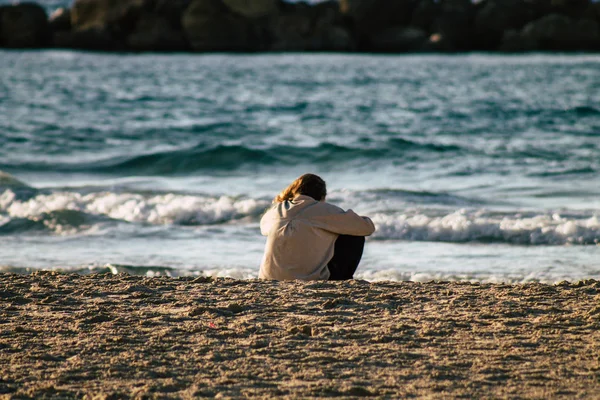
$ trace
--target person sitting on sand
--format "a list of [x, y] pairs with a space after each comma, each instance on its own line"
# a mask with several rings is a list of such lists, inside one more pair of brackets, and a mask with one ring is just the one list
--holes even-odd
[[267, 237], [264, 255], [260, 267], [259, 278], [277, 280], [341, 280], [352, 279], [362, 256], [366, 236], [371, 235], [376, 229], [370, 218], [360, 216], [351, 210], [346, 211], [325, 201], [326, 195], [326, 184], [322, 178], [313, 174], [303, 174], [278, 195], [274, 198], [273, 205], [266, 212], [260, 222], [261, 233]]

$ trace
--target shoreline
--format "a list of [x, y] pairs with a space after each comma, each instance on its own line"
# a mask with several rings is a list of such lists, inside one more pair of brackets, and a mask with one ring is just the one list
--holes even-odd
[[0, 274], [0, 391], [4, 398], [43, 397], [52, 398], [117, 397], [183, 398], [204, 397], [363, 397], [396, 398], [417, 397], [462, 398], [503, 397], [528, 398], [594, 398], [600, 389], [600, 281], [587, 280], [576, 283], [507, 285], [437, 282], [282, 282], [199, 277], [144, 277], [121, 274], [79, 275], [40, 271], [29, 275]]
[[[258, 268], [230, 269], [224, 274], [220, 274], [218, 270], [204, 269], [180, 269], [168, 266], [142, 266], [109, 263], [102, 265], [91, 265], [76, 267], [50, 267], [46, 268], [34, 267], [25, 267], [6, 265], [0, 265], [0, 276], [10, 274], [27, 276], [38, 273], [47, 273], [61, 275], [94, 276], [112, 275], [113, 276], [122, 275], [148, 279], [155, 278], [190, 280], [188, 279], [233, 279], [245, 282], [250, 282], [258, 280]], [[488, 275], [480, 273], [470, 275], [466, 273], [462, 274], [444, 274], [429, 272], [403, 272], [390, 269], [384, 270], [368, 270], [362, 269], [355, 272], [354, 279], [372, 284], [385, 283], [413, 283], [424, 284], [441, 283], [450, 284], [501, 285], [520, 286], [524, 285], [537, 284], [553, 286], [560, 285], [578, 285], [582, 282], [600, 280], [599, 275], [573, 276], [564, 275], [552, 277], [531, 277], [531, 275], [501, 274], [494, 275], [491, 271]]]

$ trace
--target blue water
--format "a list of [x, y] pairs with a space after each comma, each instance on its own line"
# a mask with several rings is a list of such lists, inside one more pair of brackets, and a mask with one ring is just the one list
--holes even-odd
[[329, 201], [373, 218], [378, 230], [368, 241], [358, 277], [370, 280], [388, 279], [403, 280], [456, 279], [511, 282], [575, 280], [600, 276], [600, 55], [454, 55], [385, 56], [320, 54], [268, 55], [118, 55], [60, 51], [24, 52], [0, 51], [0, 216], [0, 267], [11, 272], [38, 269], [182, 275], [197, 274], [256, 278], [264, 242], [257, 227], [260, 216], [277, 192], [305, 171], [320, 174], [329, 184]]

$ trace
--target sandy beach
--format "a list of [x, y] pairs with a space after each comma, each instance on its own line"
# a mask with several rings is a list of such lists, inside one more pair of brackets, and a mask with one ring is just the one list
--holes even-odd
[[430, 282], [425, 284], [405, 282], [293, 282], [247, 281], [219, 278], [152, 278], [110, 274], [86, 276], [39, 272], [29, 275], [1, 274], [0, 279], [0, 398], [194, 398], [203, 397], [236, 398], [253, 397], [270, 398], [371, 397], [388, 398], [598, 398], [600, 391], [600, 282], [591, 280], [577, 283], [512, 285]]

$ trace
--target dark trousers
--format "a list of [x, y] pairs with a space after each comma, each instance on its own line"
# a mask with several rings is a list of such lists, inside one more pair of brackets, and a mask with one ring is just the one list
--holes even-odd
[[361, 259], [365, 242], [365, 237], [359, 236], [340, 235], [335, 242], [334, 255], [327, 266], [330, 272], [329, 280], [345, 280], [352, 279], [355, 272]]

